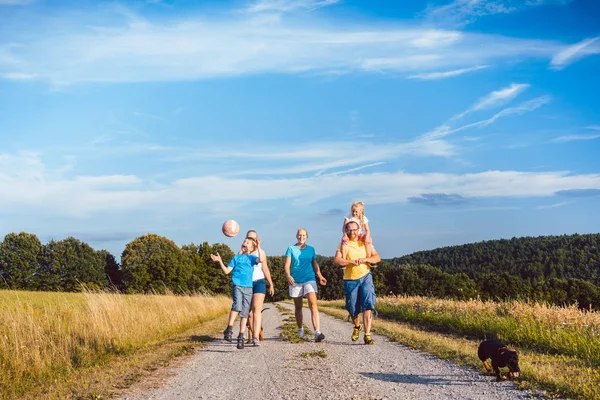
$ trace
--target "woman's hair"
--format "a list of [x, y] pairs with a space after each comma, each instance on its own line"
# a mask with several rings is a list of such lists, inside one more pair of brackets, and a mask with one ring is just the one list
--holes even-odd
[[258, 244], [255, 238], [251, 238], [247, 237], [244, 239], [247, 240], [251, 243], [253, 247], [250, 252], [255, 252], [258, 245]]
[[308, 237], [308, 233], [306, 229], [304, 228], [298, 228], [297, 232], [297, 236], [300, 231], [304, 231], [306, 233], [307, 239]]
[[352, 215], [352, 210], [355, 208], [359, 209], [360, 217], [360, 221], [362, 226], [364, 223], [364, 202], [360, 201], [356, 201], [352, 203], [351, 209], [351, 213]]

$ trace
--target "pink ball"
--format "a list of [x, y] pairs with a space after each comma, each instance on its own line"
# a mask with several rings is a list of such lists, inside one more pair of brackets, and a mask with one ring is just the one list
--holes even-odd
[[223, 223], [222, 227], [222, 231], [224, 235], [228, 237], [232, 237], [236, 236], [239, 232], [239, 224], [234, 220], [228, 220]]

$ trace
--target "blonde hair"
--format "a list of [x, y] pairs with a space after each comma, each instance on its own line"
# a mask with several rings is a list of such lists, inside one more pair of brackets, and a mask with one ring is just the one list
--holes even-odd
[[360, 219], [361, 226], [364, 225], [364, 202], [360, 201], [356, 201], [352, 203], [350, 213], [352, 216], [352, 210], [355, 208], [359, 209]]
[[252, 248], [251, 252], [257, 251], [256, 250], [258, 246], [257, 240], [255, 238], [247, 237], [243, 240], [248, 240], [253, 246], [253, 250]]
[[299, 231], [304, 231], [305, 235], [306, 233], [307, 239], [308, 237], [308, 233], [306, 229], [304, 228], [298, 228], [296, 236], [297, 235], [301, 232]]

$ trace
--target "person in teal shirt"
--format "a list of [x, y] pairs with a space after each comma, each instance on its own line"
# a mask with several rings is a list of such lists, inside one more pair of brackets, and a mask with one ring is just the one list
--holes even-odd
[[298, 336], [302, 338], [304, 335], [302, 310], [303, 304], [303, 298], [306, 297], [311, 314], [312, 323], [314, 330], [315, 341], [320, 342], [325, 338], [324, 334], [320, 331], [320, 321], [317, 303], [317, 279], [322, 286], [326, 285], [327, 281], [321, 273], [320, 268], [316, 259], [316, 253], [314, 247], [307, 245], [306, 242], [308, 235], [306, 229], [301, 228], [296, 232], [297, 243], [291, 246], [286, 249], [284, 266], [285, 272], [289, 285], [289, 295], [293, 298], [295, 307], [295, 316], [298, 329]]

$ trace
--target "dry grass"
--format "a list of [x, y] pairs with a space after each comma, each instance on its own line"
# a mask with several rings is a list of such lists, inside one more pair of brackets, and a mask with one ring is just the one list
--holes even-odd
[[[565, 308], [524, 302], [486, 303], [479, 301], [463, 301], [439, 300], [420, 297], [389, 297], [379, 299], [377, 307], [381, 316], [397, 322], [375, 319], [374, 331], [413, 348], [417, 348], [458, 363], [472, 366], [484, 371], [482, 364], [476, 355], [480, 339], [487, 334], [493, 334], [518, 349], [520, 356], [521, 378], [517, 383], [520, 388], [543, 389], [548, 397], [560, 396], [579, 399], [600, 400], [600, 359], [598, 331], [600, 319], [598, 313], [581, 311], [574, 307]], [[348, 316], [342, 301], [320, 302], [320, 309], [343, 320]]]
[[126, 295], [111, 293], [46, 293], [11, 291], [0, 291], [0, 398], [8, 399], [23, 396], [37, 388], [68, 380], [78, 370], [104, 364], [117, 357], [128, 356], [141, 349], [146, 348], [206, 321], [211, 320], [228, 312], [231, 303], [228, 297], [186, 296]]

